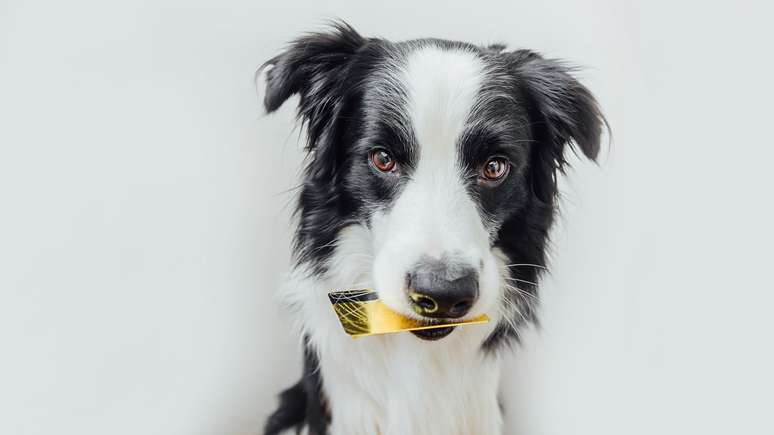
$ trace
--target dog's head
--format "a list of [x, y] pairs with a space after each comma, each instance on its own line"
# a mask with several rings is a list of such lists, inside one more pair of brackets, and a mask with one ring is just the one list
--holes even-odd
[[306, 125], [310, 156], [300, 197], [296, 250], [299, 262], [308, 263], [323, 275], [343, 228], [359, 224], [368, 230], [373, 284], [384, 302], [402, 314], [429, 319], [470, 317], [485, 313], [499, 313], [500, 324], [485, 345], [491, 346], [516, 333], [515, 325], [532, 319], [537, 277], [544, 267], [546, 238], [555, 213], [556, 177], [565, 165], [565, 147], [574, 146], [590, 159], [596, 158], [604, 119], [591, 93], [570, 75], [566, 66], [527, 50], [507, 51], [501, 46], [481, 47], [459, 42], [431, 39], [395, 43], [380, 39], [365, 39], [345, 24], [337, 24], [330, 32], [311, 34], [295, 41], [288, 50], [266, 63], [266, 109], [271, 113], [293, 94], [299, 95], [299, 116]]

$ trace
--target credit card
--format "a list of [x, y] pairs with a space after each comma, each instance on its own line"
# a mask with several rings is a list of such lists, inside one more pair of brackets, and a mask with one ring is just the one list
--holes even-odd
[[486, 314], [466, 321], [447, 321], [443, 323], [428, 324], [402, 315], [392, 310], [379, 300], [376, 292], [367, 289], [357, 290], [334, 291], [327, 294], [334, 310], [345, 332], [354, 338], [372, 335], [391, 333], [407, 331], [486, 323], [490, 320]]

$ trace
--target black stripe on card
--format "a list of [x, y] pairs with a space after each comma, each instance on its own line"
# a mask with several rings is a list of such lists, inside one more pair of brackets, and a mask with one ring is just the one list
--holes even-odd
[[365, 302], [379, 299], [377, 293], [369, 290], [349, 290], [345, 291], [335, 291], [328, 294], [331, 303], [336, 304], [340, 302]]

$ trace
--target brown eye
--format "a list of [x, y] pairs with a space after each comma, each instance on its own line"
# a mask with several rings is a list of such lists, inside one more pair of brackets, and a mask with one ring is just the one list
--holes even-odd
[[483, 178], [489, 181], [497, 181], [505, 177], [507, 174], [510, 166], [508, 160], [502, 157], [496, 157], [492, 158], [485, 163], [482, 169], [482, 174]]
[[384, 172], [391, 172], [395, 168], [396, 164], [395, 160], [391, 157], [389, 153], [382, 149], [377, 149], [370, 152], [370, 158], [373, 164], [379, 171]]

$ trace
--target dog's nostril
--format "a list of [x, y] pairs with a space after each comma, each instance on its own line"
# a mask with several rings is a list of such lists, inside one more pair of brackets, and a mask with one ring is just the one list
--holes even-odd
[[412, 293], [410, 297], [414, 304], [415, 310], [419, 312], [419, 314], [425, 314], [434, 313], [438, 308], [438, 303], [434, 300], [428, 296], [416, 293]]
[[463, 315], [469, 311], [473, 304], [473, 300], [465, 300], [467, 301], [462, 301], [455, 304], [452, 308], [452, 314], [457, 315]]

